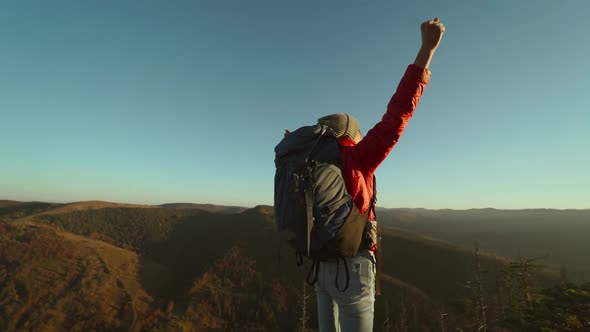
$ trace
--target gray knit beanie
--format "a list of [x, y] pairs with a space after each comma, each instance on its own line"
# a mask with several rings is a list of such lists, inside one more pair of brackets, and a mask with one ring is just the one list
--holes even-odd
[[361, 137], [358, 120], [353, 116], [348, 114], [342, 113], [333, 114], [325, 116], [318, 119], [318, 124], [325, 125], [332, 129], [334, 133], [337, 138], [345, 137], [353, 140], [356, 142], [360, 141]]

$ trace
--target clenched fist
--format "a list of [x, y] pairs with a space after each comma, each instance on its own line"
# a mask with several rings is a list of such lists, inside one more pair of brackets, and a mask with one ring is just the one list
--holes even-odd
[[437, 48], [440, 42], [445, 31], [445, 26], [440, 22], [438, 18], [433, 19], [435, 20], [431, 20], [421, 23], [422, 46], [423, 48], [433, 50]]

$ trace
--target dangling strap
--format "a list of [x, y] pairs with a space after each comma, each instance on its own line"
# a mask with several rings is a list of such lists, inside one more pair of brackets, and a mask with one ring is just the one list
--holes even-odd
[[343, 289], [341, 289], [338, 282], [339, 270], [339, 262], [340, 258], [336, 258], [336, 271], [335, 286], [338, 291], [343, 292], [347, 290], [349, 286], [349, 278], [350, 278], [347, 264], [346, 259], [345, 257], [342, 257], [346, 274], [345, 284]]
[[280, 236], [277, 231], [276, 234], [276, 238], [278, 241], [278, 246], [277, 255], [278, 263], [280, 266], [281, 262], [281, 251], [283, 239], [282, 240]]
[[[382, 230], [380, 225], [377, 221], [377, 239], [375, 255], [376, 262], [375, 291], [377, 296], [381, 295], [381, 283], [382, 261], [382, 243], [381, 238]], [[377, 200], [377, 189], [376, 178], [377, 177], [373, 176], [373, 196], [371, 202], [370, 209], [374, 216], [375, 221], [376, 219], [376, 213], [375, 209]]]
[[377, 296], [381, 295], [381, 283], [382, 261], [382, 243], [381, 238], [382, 230], [380, 225], [378, 222], [377, 227], [377, 245], [375, 254], [376, 262], [375, 290]]
[[298, 252], [296, 252], [296, 262], [297, 266], [299, 266], [303, 265], [303, 255]]
[[318, 278], [320, 264], [320, 260], [317, 258], [315, 258], [312, 263], [312, 265], [306, 277], [306, 282], [310, 285], [314, 285]]

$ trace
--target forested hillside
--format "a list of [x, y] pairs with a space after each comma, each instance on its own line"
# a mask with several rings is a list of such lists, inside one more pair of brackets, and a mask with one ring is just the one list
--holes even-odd
[[[33, 329], [44, 324], [57, 330], [85, 331], [92, 329], [135, 331], [267, 330], [295, 331], [304, 325], [311, 332], [317, 324], [313, 287], [304, 286], [303, 279], [308, 267], [296, 267], [294, 253], [275, 230], [272, 207], [262, 206], [236, 213], [213, 213], [193, 207], [147, 207], [89, 203], [86, 208], [82, 202], [75, 205], [9, 204], [0, 208], [1, 225], [0, 248], [0, 302], [4, 319], [0, 324], [0, 329], [10, 331]], [[559, 276], [543, 268], [544, 261], [496, 257], [388, 225], [383, 232], [383, 295], [377, 298], [375, 323], [376, 331], [416, 331], [440, 329], [441, 323], [468, 331], [485, 322], [491, 331], [512, 326], [515, 330], [538, 312], [546, 301], [554, 301], [540, 290], [557, 283]], [[583, 326], [585, 309], [582, 305], [578, 311], [569, 313], [568, 324]], [[566, 284], [579, 295], [575, 301], [585, 301], [584, 289], [572, 284]], [[483, 306], [486, 313], [484, 321], [480, 314]], [[566, 301], [559, 295], [555, 301]]]

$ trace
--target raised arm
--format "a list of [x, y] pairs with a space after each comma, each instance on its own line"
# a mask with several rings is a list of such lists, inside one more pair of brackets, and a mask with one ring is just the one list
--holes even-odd
[[405, 127], [411, 118], [425, 87], [429, 83], [430, 75], [428, 67], [445, 30], [444, 25], [437, 19], [424, 22], [421, 26], [422, 44], [419, 50], [414, 63], [408, 67], [388, 105], [387, 110], [380, 122], [375, 125], [359, 143], [354, 146], [346, 148], [345, 158], [350, 158], [348, 164], [360, 170], [365, 174], [371, 174], [387, 156], [399, 139]]

